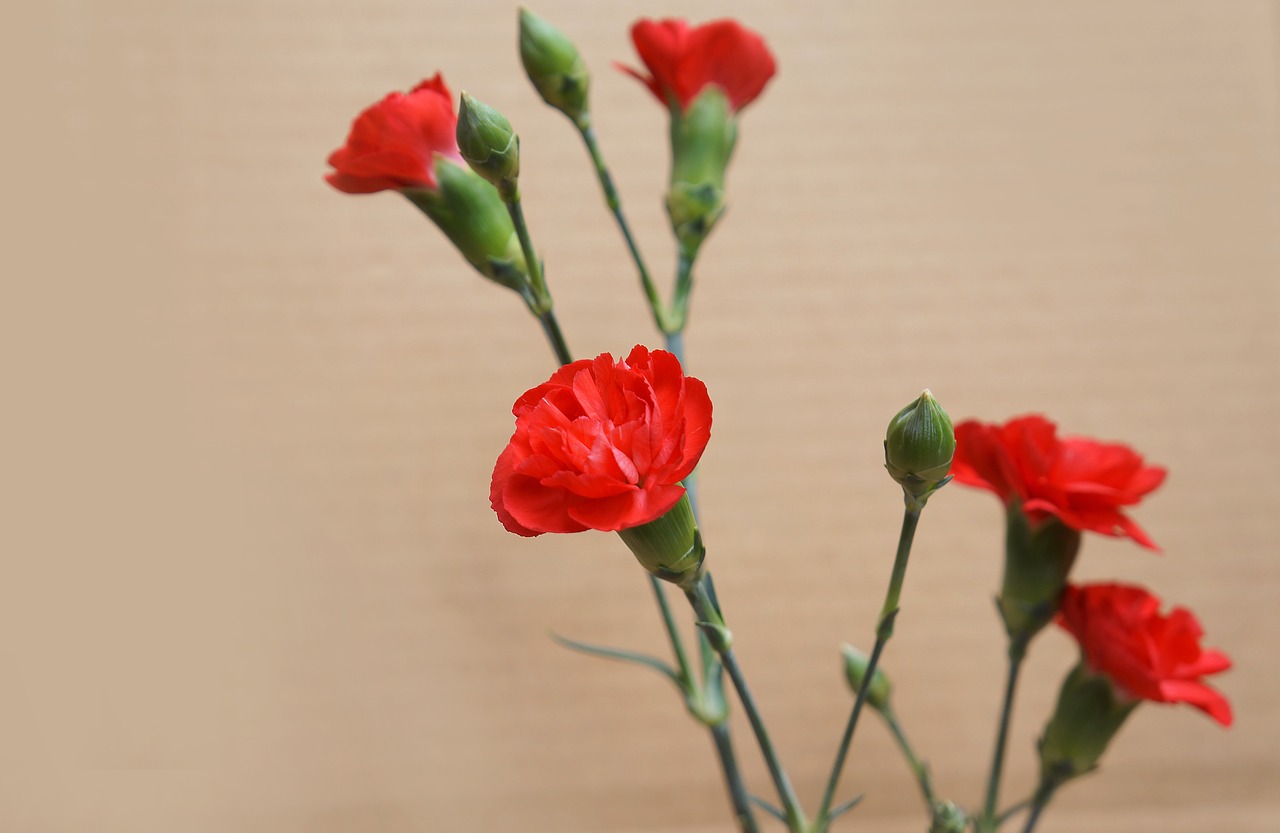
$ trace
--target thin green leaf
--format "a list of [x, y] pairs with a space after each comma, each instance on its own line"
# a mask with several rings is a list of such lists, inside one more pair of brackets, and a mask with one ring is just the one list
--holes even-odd
[[783, 811], [764, 800], [754, 795], [748, 795], [749, 800], [770, 815], [787, 824], [787, 819]]
[[829, 813], [828, 820], [832, 821], [852, 809], [862, 801], [865, 795], [861, 794], [852, 799], [836, 807]]
[[674, 683], [682, 691], [684, 686], [677, 671], [661, 660], [646, 654], [594, 645], [566, 638], [552, 632], [550, 635], [553, 640], [564, 647], [588, 655], [645, 666], [660, 672]]

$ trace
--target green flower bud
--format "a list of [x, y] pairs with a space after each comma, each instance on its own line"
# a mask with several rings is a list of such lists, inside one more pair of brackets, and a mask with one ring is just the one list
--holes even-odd
[[724, 211], [725, 174], [735, 145], [737, 132], [734, 110], [724, 92], [717, 86], [709, 85], [682, 111], [673, 109], [671, 121], [672, 166], [667, 206], [673, 230], [684, 253], [690, 257], [694, 255]]
[[1081, 533], [1050, 517], [1034, 527], [1016, 505], [1008, 508], [1006, 518], [1005, 563], [1001, 589], [997, 602], [1002, 619], [1012, 642], [1011, 649], [1023, 650], [1032, 637], [1050, 623], [1058, 610], [1063, 591], [1080, 546]]
[[590, 75], [575, 45], [561, 32], [545, 20], [522, 8], [519, 14], [519, 45], [521, 58], [527, 75], [544, 101], [579, 124], [583, 124], [587, 108], [587, 98]]
[[508, 210], [494, 187], [468, 168], [438, 154], [434, 158], [433, 170], [438, 181], [437, 188], [403, 189], [402, 193], [440, 228], [473, 267], [488, 279], [519, 292], [529, 285], [528, 269]]
[[945, 483], [955, 449], [955, 436], [951, 420], [927, 388], [917, 400], [900, 411], [889, 424], [884, 445], [886, 469], [911, 497], [917, 499], [924, 498]]
[[965, 833], [969, 824], [969, 820], [966, 812], [951, 801], [936, 801], [932, 808], [932, 818], [929, 833]]
[[1090, 673], [1082, 661], [1067, 676], [1060, 691], [1054, 714], [1047, 725], [1039, 744], [1041, 783], [1056, 786], [1093, 770], [1112, 739], [1140, 701], [1121, 696], [1107, 677]]
[[[849, 644], [845, 644], [842, 648], [847, 682], [855, 695], [861, 689], [869, 663], [869, 657]], [[878, 711], [884, 711], [888, 706], [891, 693], [891, 682], [881, 668], [877, 667], [871, 679], [866, 696], [865, 703]]]
[[501, 113], [463, 92], [461, 98], [456, 135], [460, 153], [474, 171], [498, 188], [505, 200], [514, 191], [519, 172], [519, 140], [510, 123]]
[[690, 587], [701, 575], [705, 551], [694, 518], [688, 496], [684, 495], [672, 509], [654, 521], [632, 528], [620, 530], [618, 534], [631, 550], [642, 566], [654, 576], [685, 588]]

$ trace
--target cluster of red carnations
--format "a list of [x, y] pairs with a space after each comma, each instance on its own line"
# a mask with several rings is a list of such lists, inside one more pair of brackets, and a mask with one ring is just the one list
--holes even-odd
[[[1203, 679], [1231, 666], [1225, 654], [1202, 647], [1200, 622], [1184, 607], [1162, 613], [1160, 600], [1142, 587], [1119, 583], [1072, 584], [1068, 579], [1083, 532], [1126, 538], [1151, 551], [1157, 545], [1127, 513], [1163, 482], [1166, 473], [1123, 444], [1060, 436], [1053, 422], [1035, 414], [999, 424], [969, 420], [954, 426], [927, 392], [901, 424], [918, 418], [938, 454], [916, 472], [898, 473], [893, 435], [885, 442], [888, 466], [904, 488], [913, 529], [925, 499], [949, 480], [995, 493], [1006, 507], [1006, 576], [999, 600], [1015, 664], [1036, 632], [1052, 621], [1077, 640], [1081, 662], [1063, 687], [1063, 700], [1105, 682], [1095, 728], [1080, 724], [1082, 710], [1061, 705], [1041, 738], [1041, 807], [1060, 783], [1092, 768], [1124, 716], [1140, 701], [1189, 704], [1226, 726], [1233, 720], [1229, 701]], [[489, 502], [505, 529], [522, 536], [595, 530], [620, 533], [649, 572], [684, 589], [725, 662], [732, 662], [719, 613], [704, 592], [700, 534], [691, 535], [686, 486], [711, 436], [712, 404], [703, 382], [685, 375], [676, 353], [639, 346], [617, 360], [609, 354], [573, 361], [556, 329], [560, 369], [515, 400], [515, 430], [494, 466]], [[405, 93], [392, 92], [359, 114], [345, 143], [329, 156], [328, 183], [347, 194], [399, 191], [429, 215], [482, 275], [520, 292], [544, 325], [552, 325], [550, 303], [506, 182], [518, 174], [504, 121], [485, 110], [474, 125], [460, 124], [450, 90], [439, 73]], [[721, 102], [717, 130], [729, 137], [717, 164], [701, 183], [679, 156], [688, 147], [673, 146], [671, 223], [682, 244], [707, 233], [719, 215], [723, 173], [736, 133], [735, 116], [761, 93], [776, 71], [773, 57], [760, 36], [729, 19], [694, 27], [680, 20], [643, 21], [630, 32], [646, 72], [628, 68], [678, 120], [710, 95]], [[569, 116], [587, 135], [586, 68], [557, 30], [525, 13], [521, 34], [527, 71], [545, 101]], [[805, 822], [779, 783], [785, 809], [777, 813], [794, 830], [820, 830], [834, 817], [826, 801], [816, 823]], [[984, 814], [972, 819], [981, 832], [999, 827], [992, 789]], [[934, 809], [934, 830], [953, 830], [945, 812]], [[462, 109], [484, 107], [467, 98]], [[682, 319], [666, 335], [681, 333]], [[683, 142], [704, 141], [689, 132]], [[994, 775], [998, 787], [1000, 748]]]

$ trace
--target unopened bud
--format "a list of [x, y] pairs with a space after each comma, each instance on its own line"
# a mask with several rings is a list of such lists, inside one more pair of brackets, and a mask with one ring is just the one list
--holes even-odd
[[617, 532], [644, 568], [656, 577], [686, 588], [700, 576], [705, 553], [687, 494], [668, 512], [652, 522]]
[[884, 445], [886, 469], [912, 498], [923, 498], [945, 483], [955, 450], [955, 436], [951, 420], [927, 388], [918, 399], [900, 411], [889, 424]]
[[559, 110], [577, 123], [581, 123], [587, 108], [587, 97], [590, 75], [575, 45], [561, 32], [545, 20], [522, 8], [519, 14], [519, 49], [525, 71], [538, 93], [547, 104]]
[[969, 824], [969, 820], [964, 810], [959, 807], [951, 801], [936, 801], [932, 808], [932, 817], [929, 833], [965, 833]]
[[460, 153], [474, 171], [498, 188], [504, 199], [513, 192], [519, 172], [519, 140], [510, 123], [500, 112], [463, 92], [461, 98], [456, 135]]
[[[869, 657], [850, 645], [845, 644], [842, 648], [846, 678], [851, 689], [856, 695], [863, 685], [869, 663]], [[867, 690], [865, 703], [878, 711], [883, 711], [888, 705], [891, 692], [891, 682], [881, 668], [876, 667]]]

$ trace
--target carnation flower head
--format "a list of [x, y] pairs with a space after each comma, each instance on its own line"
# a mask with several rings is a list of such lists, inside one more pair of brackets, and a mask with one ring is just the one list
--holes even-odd
[[1041, 415], [1029, 415], [1013, 419], [1002, 425], [969, 420], [955, 426], [956, 450], [950, 471], [956, 482], [995, 492], [1009, 506], [1018, 506], [1034, 525], [1051, 516], [1073, 529], [1130, 538], [1148, 549], [1158, 549], [1146, 532], [1124, 512], [1125, 508], [1136, 504], [1165, 480], [1165, 468], [1146, 464], [1143, 457], [1125, 445], [1084, 438], [1058, 437], [1056, 425]]
[[506, 529], [519, 535], [534, 536], [548, 532], [619, 531], [650, 523], [671, 510], [686, 493], [680, 482], [694, 470], [710, 437], [711, 403], [702, 381], [684, 375], [678, 360], [669, 352], [636, 346], [625, 359], [616, 360], [608, 353], [568, 364], [556, 371], [548, 381], [522, 394], [513, 407], [517, 428], [496, 463], [491, 484], [491, 505]]
[[636, 50], [649, 74], [620, 65], [621, 69], [643, 82], [662, 103], [685, 109], [706, 86], [713, 85], [723, 89], [734, 111], [739, 111], [757, 98], [776, 71], [776, 62], [761, 36], [730, 18], [691, 27], [685, 20], [668, 18], [660, 20], [639, 19], [632, 27], [631, 35]]
[[337, 190], [350, 194], [362, 194], [388, 190], [436, 188], [439, 183], [434, 169], [436, 154], [464, 165], [455, 136], [457, 121], [451, 94], [441, 75], [437, 74], [421, 82], [407, 93], [392, 92], [360, 113], [354, 121], [346, 142], [329, 156], [328, 162], [335, 170], [324, 177]]
[[1232, 709], [1226, 697], [1205, 683], [1202, 678], [1231, 668], [1231, 660], [1222, 652], [1201, 647], [1202, 627], [1192, 612], [1177, 606], [1167, 614], [1160, 614], [1160, 600], [1141, 587], [1112, 583], [1067, 586], [1056, 622], [1078, 640], [1086, 667], [1094, 673], [1105, 676], [1129, 698], [1165, 703], [1186, 703], [1202, 711], [1224, 726], [1232, 724]]

